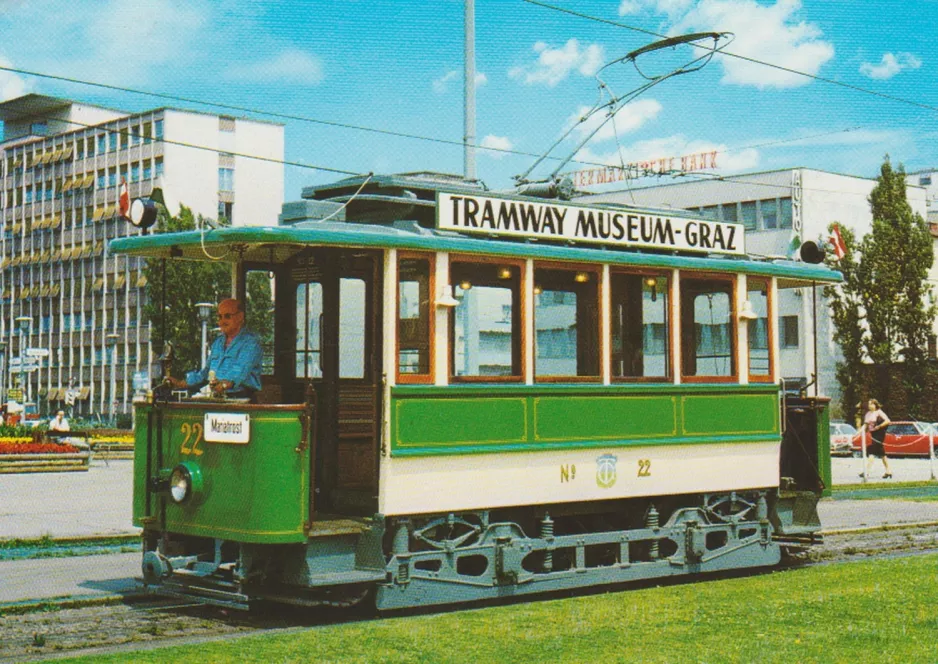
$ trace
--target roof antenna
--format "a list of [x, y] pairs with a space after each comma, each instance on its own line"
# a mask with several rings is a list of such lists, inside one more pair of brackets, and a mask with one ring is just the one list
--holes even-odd
[[[707, 65], [716, 53], [722, 52], [732, 41], [734, 34], [727, 32], [705, 32], [677, 36], [654, 42], [607, 63], [597, 71], [595, 77], [598, 83], [599, 97], [596, 104], [550, 146], [524, 173], [514, 176], [516, 185], [515, 193], [541, 197], [558, 197], [566, 200], [572, 197], [574, 188], [569, 176], [561, 176], [560, 172], [587, 143], [626, 105], [646, 91], [672, 77], [697, 71]], [[705, 50], [704, 54], [691, 60], [660, 75], [650, 76], [640, 69], [637, 61], [639, 57], [654, 52], [683, 45], [688, 45]], [[544, 180], [529, 181], [527, 177], [563, 142], [579, 127], [601, 111], [605, 111], [605, 118], [591, 130]], [[617, 63], [633, 63], [636, 70], [647, 82], [625, 94], [616, 96], [601, 76], [606, 69]], [[712, 40], [712, 46], [700, 43]]]

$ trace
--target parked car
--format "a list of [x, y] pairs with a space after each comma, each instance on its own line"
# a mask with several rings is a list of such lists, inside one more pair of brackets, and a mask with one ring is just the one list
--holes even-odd
[[[904, 456], [908, 455], [929, 456], [929, 439], [938, 453], [938, 431], [933, 424], [926, 422], [904, 421], [893, 421], [887, 426], [884, 441], [884, 446], [887, 456]], [[852, 449], [855, 456], [862, 454], [861, 443], [861, 436], [867, 436], [867, 445], [872, 441], [863, 427], [860, 432], [852, 438]]]
[[857, 431], [852, 425], [844, 422], [831, 422], [829, 427], [830, 433], [830, 451], [832, 456], [850, 456], [852, 453], [852, 443]]

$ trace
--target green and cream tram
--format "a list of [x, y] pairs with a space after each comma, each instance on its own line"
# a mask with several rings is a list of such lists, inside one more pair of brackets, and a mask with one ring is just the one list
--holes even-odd
[[232, 294], [243, 295], [248, 274], [257, 270], [272, 278], [274, 333], [261, 388], [251, 401], [173, 399], [158, 389], [136, 408], [134, 523], [144, 528], [144, 580], [157, 591], [241, 607], [258, 598], [304, 604], [347, 603], [371, 596], [380, 610], [460, 602], [737, 568], [775, 565], [785, 544], [812, 542], [820, 527], [815, 506], [830, 477], [826, 400], [786, 395], [780, 380], [777, 305], [779, 290], [837, 281], [840, 275], [821, 265], [747, 257], [743, 227], [657, 211], [492, 193], [454, 178], [426, 174], [352, 179], [304, 191], [305, 200], [287, 205], [276, 227], [241, 227], [124, 238], [111, 242], [111, 252], [169, 260], [224, 260], [232, 262]]

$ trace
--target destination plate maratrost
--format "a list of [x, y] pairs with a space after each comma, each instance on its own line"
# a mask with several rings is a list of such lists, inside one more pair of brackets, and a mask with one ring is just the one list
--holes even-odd
[[437, 204], [437, 227], [442, 230], [570, 242], [594, 243], [627, 247], [740, 255], [745, 255], [744, 226], [737, 224], [697, 219], [641, 210], [575, 206], [556, 203], [459, 194], [439, 193]]
[[204, 414], [204, 438], [206, 442], [237, 444], [245, 444], [249, 442], [250, 436], [250, 415], [233, 413], [213, 413], [209, 412]]

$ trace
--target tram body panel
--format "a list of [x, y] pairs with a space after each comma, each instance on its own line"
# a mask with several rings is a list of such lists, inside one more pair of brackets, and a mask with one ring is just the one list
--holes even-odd
[[602, 447], [584, 450], [393, 458], [386, 460], [379, 511], [388, 516], [418, 514], [431, 508], [435, 512], [459, 511], [670, 495], [737, 491], [778, 486], [779, 440], [725, 444], [714, 444]]
[[[138, 408], [138, 431], [134, 467], [134, 525], [161, 529], [180, 534], [266, 544], [276, 544], [305, 541], [309, 512], [309, 448], [303, 445], [302, 407], [270, 409], [262, 406], [215, 404], [164, 404], [156, 408], [147, 404]], [[154, 490], [152, 477], [168, 483], [174, 469], [184, 464], [192, 477], [192, 494], [179, 503]], [[220, 442], [205, 432], [207, 421], [220, 414], [247, 425], [241, 442]], [[149, 440], [146, 432], [150, 422]], [[151, 484], [148, 488], [148, 468]]]

